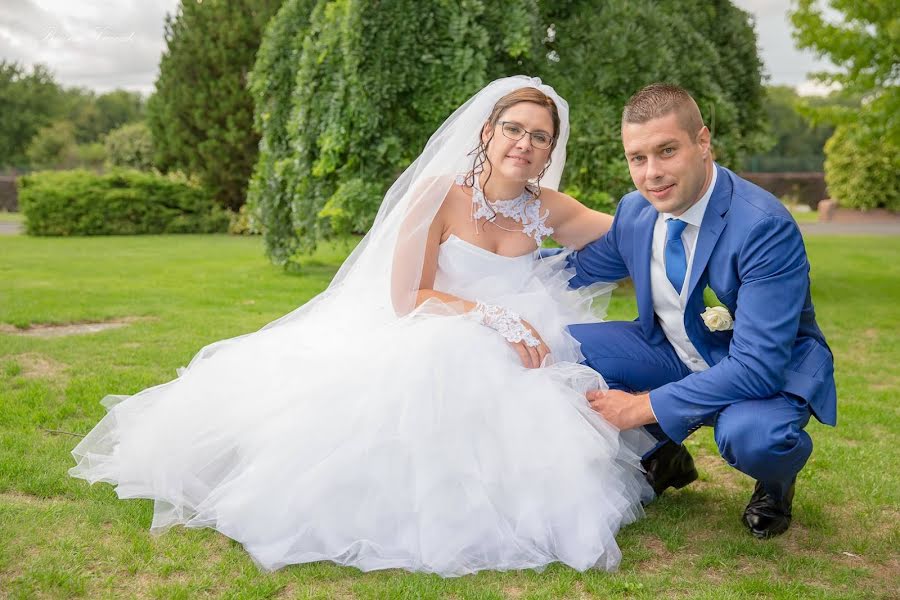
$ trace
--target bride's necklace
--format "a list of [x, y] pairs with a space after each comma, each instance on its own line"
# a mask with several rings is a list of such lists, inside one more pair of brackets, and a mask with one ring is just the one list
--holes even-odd
[[[502, 230], [514, 233], [522, 233], [533, 238], [539, 247], [544, 238], [553, 234], [553, 228], [547, 225], [546, 221], [549, 215], [549, 209], [541, 213], [541, 201], [526, 187], [518, 197], [512, 199], [491, 201], [486, 198], [480, 185], [477, 173], [472, 184], [472, 218], [475, 229], [475, 236], [480, 234], [478, 223], [480, 219], [484, 219]], [[521, 229], [508, 229], [497, 223], [494, 218], [499, 214], [523, 225]], [[458, 185], [465, 185], [466, 177], [460, 174], [457, 179]]]
[[526, 211], [526, 204], [533, 198], [533, 194], [526, 187], [518, 197], [511, 199], [491, 201], [486, 198], [480, 184], [479, 179], [476, 175], [473, 182], [472, 191], [473, 212], [472, 216], [476, 224], [476, 234], [478, 233], [477, 222], [482, 218], [491, 221], [498, 213], [523, 225], [523, 229], [508, 229], [492, 220], [494, 225], [506, 231], [517, 232], [523, 231], [527, 216]]

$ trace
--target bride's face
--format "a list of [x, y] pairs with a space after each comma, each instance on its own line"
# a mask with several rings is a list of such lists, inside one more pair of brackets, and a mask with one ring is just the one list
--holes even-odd
[[[555, 134], [552, 117], [547, 108], [530, 102], [521, 102], [512, 106], [502, 113], [494, 126], [487, 122], [482, 132], [482, 139], [486, 146], [486, 152], [491, 165], [491, 176], [499, 176], [509, 180], [526, 182], [537, 177], [545, 167], [552, 151], [552, 147], [541, 148], [534, 145], [545, 145]], [[511, 139], [521, 135], [521, 139]]]

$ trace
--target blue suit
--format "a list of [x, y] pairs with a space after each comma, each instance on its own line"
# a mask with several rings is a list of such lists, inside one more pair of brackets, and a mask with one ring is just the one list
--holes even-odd
[[[568, 258], [576, 273], [569, 283], [574, 287], [632, 277], [640, 315], [636, 322], [573, 325], [570, 330], [581, 343], [586, 362], [605, 377], [610, 387], [632, 391], [650, 391], [651, 405], [659, 423], [655, 433], [679, 443], [702, 424], [713, 426], [721, 454], [734, 467], [769, 485], [788, 485], [805, 464], [813, 445], [804, 428], [812, 412], [823, 424], [836, 424], [836, 393], [833, 375], [833, 356], [817, 323], [810, 294], [809, 265], [800, 231], [792, 217], [775, 197], [717, 164], [717, 180], [699, 230], [688, 287], [684, 323], [689, 339], [711, 368], [693, 374], [676, 355], [656, 319], [651, 294], [651, 245], [658, 212], [637, 190], [621, 199], [610, 232]], [[709, 331], [700, 316], [704, 309], [703, 291], [708, 285], [735, 318], [732, 331]]]

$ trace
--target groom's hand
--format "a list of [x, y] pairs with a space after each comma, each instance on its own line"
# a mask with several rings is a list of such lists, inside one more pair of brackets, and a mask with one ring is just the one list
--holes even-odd
[[592, 408], [611, 424], [621, 430], [630, 429], [656, 422], [650, 403], [649, 393], [641, 394], [632, 394], [617, 390], [609, 390], [605, 392], [600, 390], [593, 390], [586, 393], [586, 397]]

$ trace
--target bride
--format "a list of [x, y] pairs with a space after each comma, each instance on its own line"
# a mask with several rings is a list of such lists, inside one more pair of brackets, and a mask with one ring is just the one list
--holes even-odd
[[108, 396], [103, 402], [109, 412], [73, 451], [77, 464], [69, 474], [90, 481], [112, 482], [119, 497], [154, 499], [153, 532], [173, 526], [212, 527], [241, 543], [263, 569], [327, 560], [365, 570], [397, 568], [456, 576], [486, 569], [538, 568], [558, 560], [577, 569], [614, 569], [622, 558], [614, 537], [620, 527], [642, 516], [641, 501], [653, 497], [639, 465], [639, 455], [652, 444], [637, 431], [619, 432], [591, 409], [583, 393], [606, 385], [596, 373], [582, 364], [578, 344], [565, 329], [566, 323], [591, 321], [591, 296], [568, 290], [562, 257], [542, 259], [537, 249], [548, 235], [568, 247], [579, 248], [608, 230], [612, 218], [590, 210], [558, 191], [568, 135], [568, 107], [564, 100], [537, 79], [514, 77], [494, 81], [454, 112], [430, 139], [423, 152], [387, 192], [371, 231], [346, 261], [326, 291], [303, 306], [254, 333], [203, 347], [176, 379], [128, 397]]

